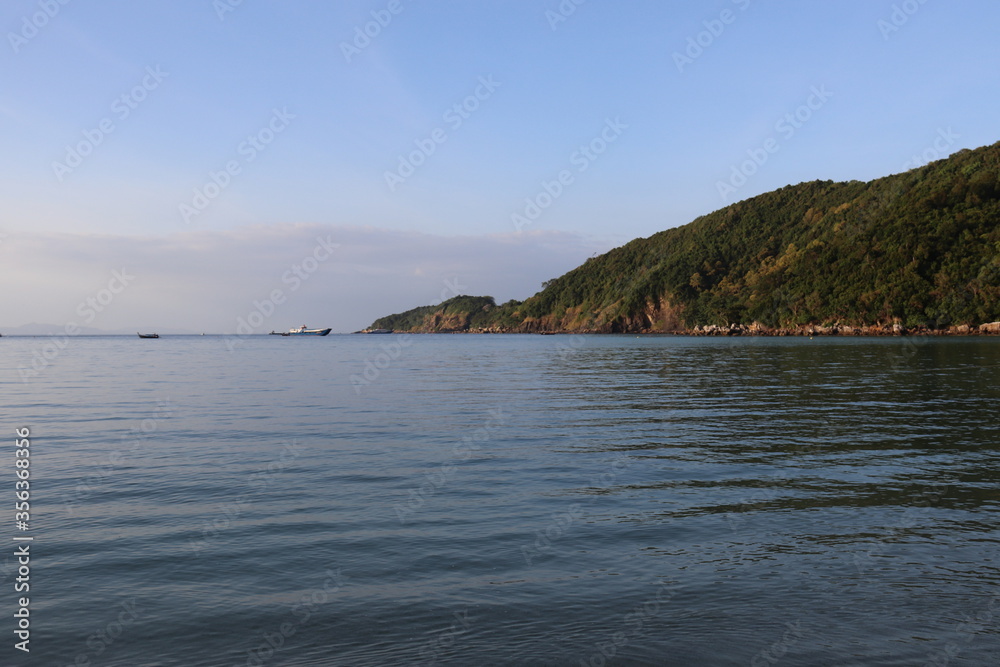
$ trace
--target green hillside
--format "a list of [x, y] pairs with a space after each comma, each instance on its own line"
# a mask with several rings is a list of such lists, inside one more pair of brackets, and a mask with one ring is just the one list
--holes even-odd
[[378, 319], [370, 328], [375, 329], [391, 329], [397, 331], [430, 332], [444, 332], [463, 331], [490, 326], [496, 305], [492, 297], [463, 296], [455, 297], [434, 306], [426, 306], [413, 309], [404, 313], [392, 315]]
[[[402, 330], [595, 331], [680, 331], [706, 325], [738, 324], [790, 329], [810, 325], [870, 326], [897, 323], [909, 328], [941, 329], [957, 325], [978, 325], [1000, 319], [1000, 143], [973, 151], [965, 150], [919, 169], [869, 182], [811, 182], [783, 188], [727, 207], [682, 226], [616, 248], [547, 283], [544, 290], [524, 301], [496, 306], [491, 297], [463, 297], [377, 321], [373, 326]], [[451, 329], [436, 328], [435, 317]]]

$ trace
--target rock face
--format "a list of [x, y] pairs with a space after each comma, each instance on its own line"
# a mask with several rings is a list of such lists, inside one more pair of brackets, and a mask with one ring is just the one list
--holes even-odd
[[609, 328], [611, 333], [624, 332], [648, 332], [669, 333], [678, 332], [684, 330], [682, 315], [682, 310], [667, 299], [662, 298], [656, 302], [647, 302], [644, 308], [633, 315], [622, 318], [612, 323]]
[[425, 324], [423, 328], [424, 331], [450, 332], [464, 331], [468, 329], [470, 317], [468, 313], [457, 313], [447, 314], [440, 312], [435, 312]]
[[982, 324], [979, 328], [980, 333], [995, 334], [1000, 334], [1000, 322], [993, 322], [986, 324]]
[[677, 333], [701, 336], [897, 336], [911, 334], [929, 333], [921, 330], [908, 330], [899, 325], [881, 325], [857, 327], [835, 324], [827, 326], [807, 325], [794, 328], [771, 328], [756, 322], [750, 325], [732, 324], [723, 326], [717, 325], [700, 326], [691, 331], [681, 331]]

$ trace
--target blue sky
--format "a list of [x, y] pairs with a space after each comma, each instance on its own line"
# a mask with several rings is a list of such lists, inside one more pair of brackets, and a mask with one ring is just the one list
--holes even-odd
[[316, 237], [332, 233], [342, 245], [310, 283], [260, 327], [267, 330], [308, 323], [347, 331], [365, 326], [376, 316], [435, 301], [445, 280], [454, 279], [503, 300], [530, 296], [541, 284], [595, 253], [682, 223], [739, 199], [811, 179], [866, 180], [907, 169], [912, 163], [999, 141], [1000, 47], [995, 34], [1000, 5], [984, 0], [846, 0], [838, 2], [735, 0], [696, 2], [566, 0], [483, 2], [412, 0], [361, 2], [194, 0], [166, 2], [7, 0], [0, 9], [0, 141], [1, 327], [80, 319], [73, 306], [101, 289], [113, 270], [127, 266], [140, 277], [91, 324], [101, 328], [172, 327], [225, 332], [295, 259], [309, 256]]

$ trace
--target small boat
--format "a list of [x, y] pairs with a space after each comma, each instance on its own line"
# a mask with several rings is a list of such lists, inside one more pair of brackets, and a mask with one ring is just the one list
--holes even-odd
[[139, 338], [148, 339], [158, 339], [159, 335], [156, 333], [146, 334], [142, 334], [137, 332], [137, 334]]
[[318, 329], [309, 329], [303, 324], [300, 328], [291, 330], [285, 333], [278, 334], [284, 336], [296, 336], [301, 335], [322, 336], [326, 336], [331, 332], [332, 328]]
[[365, 333], [372, 334], [389, 334], [394, 333], [392, 329], [379, 328], [375, 329], [371, 329], [366, 331]]

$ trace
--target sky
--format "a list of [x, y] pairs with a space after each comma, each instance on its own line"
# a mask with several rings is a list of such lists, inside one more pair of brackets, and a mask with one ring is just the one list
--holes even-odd
[[586, 258], [775, 188], [810, 180], [870, 180], [1000, 140], [1000, 40], [995, 39], [1000, 7], [994, 0], [715, 0], [695, 2], [568, 0], [449, 1], [187, 0], [161, 1], [4, 0], [0, 13], [0, 333], [43, 322], [58, 333], [71, 324], [111, 331], [158, 330], [229, 333], [248, 320], [256, 333], [306, 324], [345, 333], [368, 326], [375, 318], [464, 293], [523, 300]]

